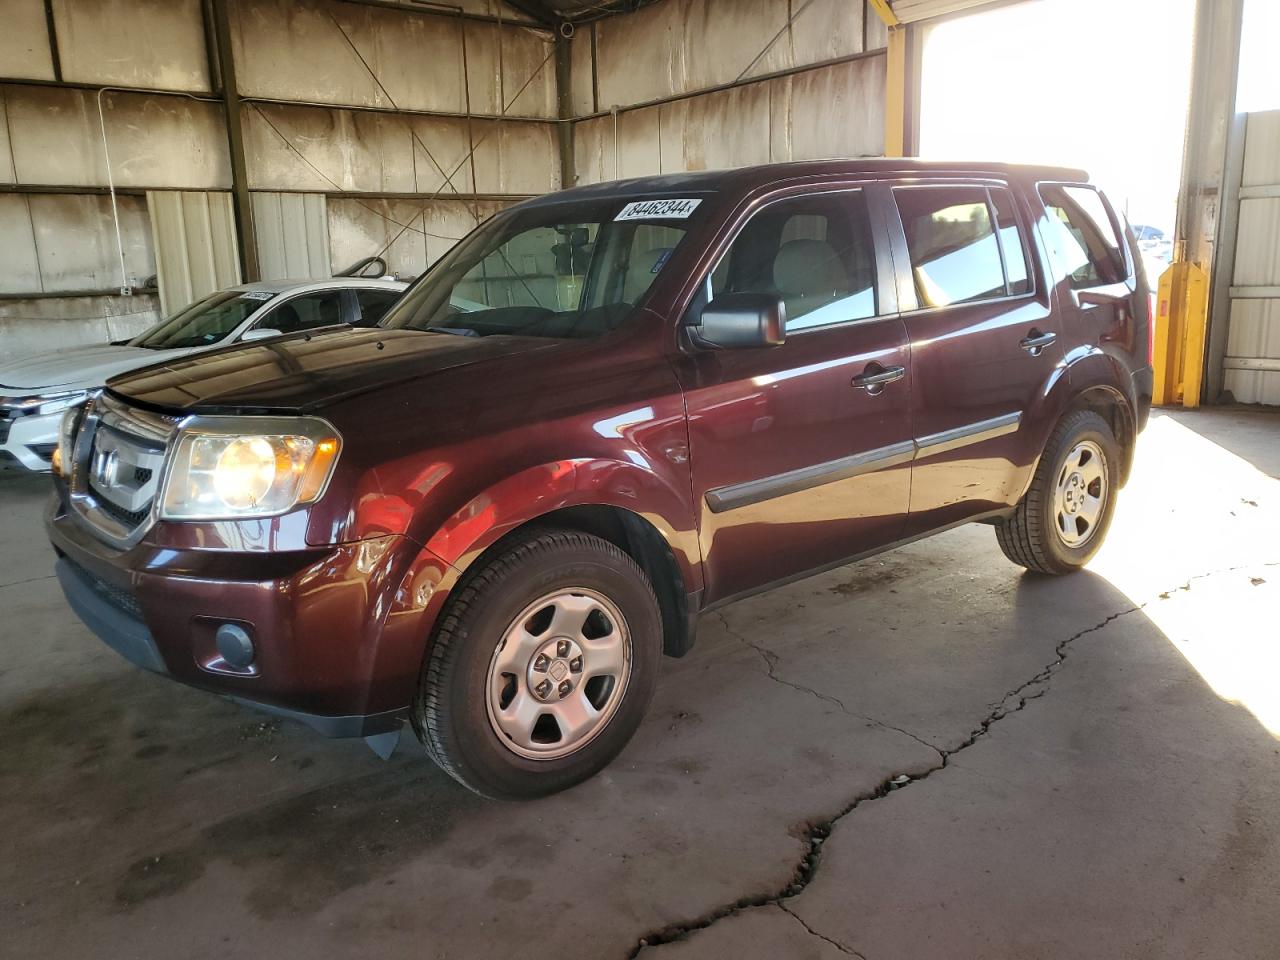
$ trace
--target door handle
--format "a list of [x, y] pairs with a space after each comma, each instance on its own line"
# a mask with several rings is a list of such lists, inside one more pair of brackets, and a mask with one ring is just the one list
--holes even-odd
[[1042, 333], [1033, 327], [1028, 336], [1020, 340], [1020, 346], [1032, 356], [1037, 357], [1041, 354], [1044, 348], [1053, 344], [1057, 338], [1056, 332]]
[[877, 362], [873, 362], [865, 368], [863, 373], [852, 378], [851, 384], [856, 388], [865, 389], [870, 395], [877, 395], [883, 391], [884, 385], [903, 378], [906, 372], [904, 366], [895, 366], [885, 367]]

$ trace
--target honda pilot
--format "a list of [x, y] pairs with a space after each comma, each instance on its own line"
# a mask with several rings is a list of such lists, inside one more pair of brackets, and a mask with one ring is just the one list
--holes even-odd
[[1079, 169], [850, 159], [673, 175], [580, 187], [513, 206], [479, 226], [412, 286], [376, 329], [303, 332], [222, 349], [122, 376], [63, 418], [47, 527], [68, 604], [101, 639], [139, 666], [338, 736], [360, 736], [385, 755], [407, 720], [435, 762], [471, 789], [496, 798], [541, 796], [579, 783], [611, 762], [638, 728], [654, 690], [662, 656], [689, 652], [700, 615], [744, 596], [971, 521], [989, 523], [1005, 556], [1038, 575], [1078, 571], [1102, 545], [1151, 403], [1148, 295], [1133, 237], [1103, 193]]

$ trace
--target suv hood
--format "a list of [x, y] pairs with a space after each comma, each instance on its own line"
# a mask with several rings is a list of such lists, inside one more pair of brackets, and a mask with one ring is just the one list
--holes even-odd
[[337, 400], [426, 376], [439, 371], [554, 345], [554, 340], [505, 336], [471, 337], [407, 330], [345, 328], [308, 334], [297, 334], [209, 352], [153, 367], [110, 382], [112, 392], [157, 408], [209, 413], [261, 412], [299, 412], [319, 409]]
[[66, 391], [100, 387], [112, 376], [160, 361], [175, 351], [160, 351], [128, 346], [101, 345], [72, 349], [11, 362], [0, 366], [0, 393], [12, 393], [15, 389], [29, 392]]

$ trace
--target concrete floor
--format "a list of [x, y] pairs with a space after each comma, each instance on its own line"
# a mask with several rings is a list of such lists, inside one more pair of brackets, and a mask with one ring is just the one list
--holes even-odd
[[1156, 416], [1144, 437], [1107, 546], [1087, 572], [1055, 581], [1025, 575], [1001, 556], [988, 527], [970, 527], [740, 603], [706, 619], [692, 655], [668, 663], [649, 719], [619, 761], [588, 785], [528, 805], [481, 801], [435, 770], [410, 740], [385, 764], [359, 743], [331, 742], [133, 669], [95, 641], [63, 607], [38, 522], [44, 485], [30, 480], [0, 484], [0, 732], [0, 941], [12, 957], [630, 957], [676, 958], [1277, 957], [1280, 917], [1280, 414], [1237, 410]]

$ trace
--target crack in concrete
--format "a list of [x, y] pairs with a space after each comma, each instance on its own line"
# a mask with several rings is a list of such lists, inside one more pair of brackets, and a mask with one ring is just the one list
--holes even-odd
[[842, 943], [815, 930], [797, 914], [792, 911], [784, 902], [778, 902], [779, 908], [798, 923], [812, 936], [826, 942], [847, 955], [855, 957], [861, 960], [868, 960], [863, 954], [847, 946]]
[[[1034, 675], [1005, 694], [993, 709], [958, 746], [949, 750], [934, 748], [939, 753], [940, 761], [920, 773], [889, 776], [871, 790], [855, 796], [836, 814], [825, 820], [803, 824], [807, 832], [804, 852], [789, 881], [775, 894], [747, 896], [714, 909], [693, 920], [676, 923], [651, 932], [640, 938], [627, 956], [632, 960], [648, 947], [678, 941], [723, 919], [751, 908], [776, 905], [798, 919], [782, 902], [796, 897], [811, 883], [821, 862], [822, 847], [837, 823], [847, 817], [863, 804], [883, 798], [892, 792], [923, 780], [948, 766], [952, 756], [974, 745], [999, 721], [1025, 708], [1028, 703], [1044, 696], [1049, 690], [1048, 682], [1065, 661], [1068, 649], [1076, 640], [1103, 629], [1119, 618], [1138, 612], [1145, 607], [1145, 602], [1118, 611], [1062, 640], [1055, 647], [1055, 658]], [[779, 682], [838, 704], [838, 700], [777, 677], [772, 668], [777, 656], [737, 634], [724, 622], [729, 633], [757, 651], [770, 669], [768, 675]], [[1217, 571], [1191, 579], [1199, 579], [1227, 571]], [[1027, 692], [1038, 685], [1036, 692]]]
[[831, 704], [835, 706], [848, 716], [861, 720], [878, 727], [900, 733], [945, 757], [943, 749], [911, 732], [875, 718], [850, 710], [841, 699], [779, 676], [777, 672], [777, 664], [781, 658], [777, 653], [752, 641], [731, 627], [722, 612], [717, 615], [729, 635], [757, 652], [764, 664], [766, 675], [773, 681]]
[[47, 580], [55, 579], [56, 575], [52, 574], [42, 576], [29, 578], [9, 583], [0, 584], [0, 589], [4, 589]]

